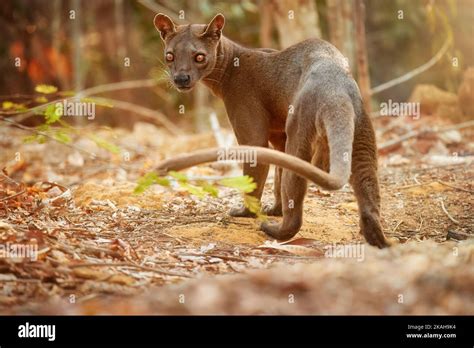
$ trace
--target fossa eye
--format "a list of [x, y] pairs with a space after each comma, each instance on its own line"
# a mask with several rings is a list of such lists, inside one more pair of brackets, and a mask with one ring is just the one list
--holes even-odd
[[205, 61], [205, 55], [201, 54], [199, 54], [195, 56], [195, 61], [199, 63], [201, 63]]
[[171, 62], [174, 61], [174, 55], [171, 53], [167, 53], [165, 57], [167, 62]]

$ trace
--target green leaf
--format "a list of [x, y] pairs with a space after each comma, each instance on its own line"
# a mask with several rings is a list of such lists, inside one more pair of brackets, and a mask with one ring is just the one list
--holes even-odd
[[46, 107], [46, 108], [44, 112], [45, 120], [46, 120], [46, 124], [52, 124], [58, 121], [61, 117], [63, 112], [62, 107], [57, 107], [56, 104], [51, 104]]
[[43, 104], [41, 103], [47, 103], [48, 101], [48, 99], [46, 97], [42, 96], [35, 98], [35, 102]]
[[170, 171], [168, 174], [172, 177], [176, 179], [178, 182], [183, 183], [187, 183], [188, 181], [188, 179], [185, 174], [178, 172], [174, 171]]
[[267, 220], [267, 216], [263, 213], [262, 214], [260, 200], [257, 198], [253, 196], [245, 194], [244, 197], [244, 205], [248, 210], [257, 215], [257, 218], [264, 221]]
[[58, 89], [55, 86], [43, 84], [42, 84], [35, 86], [35, 91], [39, 93], [47, 94], [56, 93]]
[[14, 104], [13, 102], [9, 101], [4, 101], [2, 104], [2, 108], [6, 110], [13, 108]]
[[199, 183], [199, 185], [200, 186], [201, 186], [203, 190], [209, 194], [214, 197], [218, 197], [219, 192], [218, 188], [213, 185], [206, 182]]
[[169, 186], [170, 182], [167, 178], [158, 176], [156, 173], [152, 172], [146, 174], [139, 179], [135, 188], [134, 191], [135, 194], [140, 194], [142, 193], [151, 186], [155, 184], [158, 184], [162, 186]]
[[27, 136], [22, 139], [23, 143], [28, 144], [28, 143], [32, 143], [37, 141], [37, 135], [29, 135], [31, 136]]
[[50, 125], [46, 124], [43, 124], [36, 127], [36, 128], [38, 131], [45, 132], [49, 131], [51, 129]]
[[29, 143], [36, 142], [40, 144], [41, 144], [45, 143], [47, 139], [46, 138], [44, 135], [40, 134], [36, 134], [36, 135], [27, 136], [23, 138], [23, 142], [25, 143]]
[[96, 145], [110, 152], [115, 154], [119, 154], [120, 152], [120, 148], [113, 144], [108, 142], [105, 140], [92, 134], [91, 133], [88, 137], [93, 141], [97, 144]]
[[192, 185], [188, 183], [184, 182], [180, 182], [180, 186], [185, 189], [185, 190], [191, 194], [196, 196], [199, 198], [204, 198], [206, 195], [206, 193], [203, 188], [198, 186]]
[[10, 101], [5, 101], [2, 103], [2, 107], [4, 110], [8, 110], [13, 109], [16, 111], [23, 111], [27, 110], [26, 106], [22, 104], [15, 103]]
[[226, 178], [219, 181], [218, 184], [219, 184], [226, 187], [235, 188], [242, 192], [246, 193], [250, 193], [254, 191], [256, 188], [256, 183], [253, 182], [253, 178], [246, 175], [244, 176], [242, 176], [230, 178]]
[[170, 185], [171, 184], [169, 179], [165, 177], [158, 176], [155, 181], [157, 182], [155, 183], [161, 186], [169, 187]]
[[60, 142], [65, 143], [70, 143], [71, 141], [71, 137], [70, 139], [69, 135], [62, 131], [57, 131], [55, 135], [54, 134], [54, 138]]
[[77, 94], [73, 91], [62, 91], [58, 93], [62, 96], [69, 97], [75, 96]]

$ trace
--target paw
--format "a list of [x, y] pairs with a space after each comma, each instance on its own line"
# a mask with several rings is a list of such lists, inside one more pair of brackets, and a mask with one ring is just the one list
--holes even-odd
[[238, 206], [240, 207], [236, 207], [232, 208], [229, 212], [229, 215], [233, 217], [242, 217], [255, 218], [256, 216], [256, 214], [251, 212], [247, 208], [243, 206]]
[[395, 244], [393, 241], [386, 238], [383, 232], [380, 224], [378, 218], [367, 214], [363, 214], [361, 221], [361, 229], [360, 233], [364, 236], [366, 240], [370, 245], [375, 246], [381, 249], [384, 248], [389, 247]]
[[276, 204], [272, 206], [267, 206], [263, 209], [263, 213], [267, 215], [268, 216], [283, 216], [282, 210], [282, 206], [280, 205], [276, 205]]
[[279, 240], [287, 240], [291, 238], [297, 233], [299, 229], [293, 230], [283, 230], [281, 224], [277, 223], [271, 223], [263, 222], [260, 227], [261, 230], [271, 237], [276, 239]]

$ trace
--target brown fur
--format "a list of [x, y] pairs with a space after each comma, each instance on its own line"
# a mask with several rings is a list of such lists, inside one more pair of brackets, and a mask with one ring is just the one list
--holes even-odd
[[[165, 54], [171, 54], [174, 60], [167, 63], [178, 90], [186, 91], [192, 88], [196, 82], [201, 81], [223, 100], [239, 145], [247, 145], [246, 150], [257, 150], [258, 164], [254, 168], [249, 163], [244, 164], [244, 174], [252, 176], [257, 184], [257, 188], [252, 194], [260, 200], [268, 172], [268, 164], [278, 164], [275, 175], [275, 205], [266, 211], [268, 215], [283, 215], [282, 224], [262, 224], [262, 230], [277, 239], [289, 239], [299, 231], [303, 221], [303, 202], [306, 192], [308, 179], [328, 190], [340, 189], [348, 181], [353, 186], [359, 207], [361, 232], [370, 244], [381, 247], [390, 245], [383, 234], [380, 223], [380, 200], [377, 176], [377, 161], [375, 136], [371, 121], [363, 109], [359, 91], [349, 72], [344, 58], [335, 47], [324, 41], [315, 39], [303, 41], [282, 51], [244, 48], [221, 35], [225, 18], [219, 14], [207, 25], [195, 25], [177, 26], [167, 16], [160, 14], [155, 17], [155, 24], [165, 43]], [[217, 159], [216, 149], [199, 152], [173, 160], [165, 161], [159, 168], [178, 169]], [[253, 216], [246, 208], [233, 208], [229, 214], [235, 216]], [[196, 63], [196, 54], [204, 54], [205, 62]], [[276, 151], [265, 150], [271, 144]], [[309, 164], [312, 159], [316, 168]]]

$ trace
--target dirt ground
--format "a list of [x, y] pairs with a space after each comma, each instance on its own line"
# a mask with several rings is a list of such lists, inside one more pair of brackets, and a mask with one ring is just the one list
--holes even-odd
[[[445, 165], [429, 165], [418, 162], [390, 164], [387, 157], [381, 157], [380, 179], [382, 198], [382, 224], [385, 232], [397, 245], [387, 250], [379, 250], [367, 245], [359, 234], [357, 206], [350, 186], [336, 192], [325, 192], [311, 184], [305, 202], [303, 227], [293, 240], [285, 244], [275, 242], [259, 230], [259, 222], [253, 219], [228, 217], [227, 211], [240, 200], [240, 194], [228, 188], [220, 188], [219, 197], [195, 198], [177, 187], [171, 189], [155, 185], [140, 196], [133, 194], [136, 181], [163, 157], [214, 145], [210, 135], [189, 136], [186, 141], [178, 142], [166, 138], [145, 127], [147, 136], [127, 131], [103, 131], [134, 154], [125, 169], [118, 166], [123, 162], [118, 156], [111, 156], [109, 163], [90, 159], [61, 144], [21, 144], [23, 132], [3, 129], [1, 162], [6, 164], [9, 179], [3, 178], [4, 192], [0, 228], [2, 243], [37, 245], [38, 260], [10, 257], [0, 259], [0, 309], [2, 313], [71, 314], [187, 314], [229, 313], [234, 314], [276, 313], [301, 314], [404, 314], [441, 313], [474, 314], [474, 218], [473, 213], [474, 171], [471, 161]], [[229, 176], [229, 172], [212, 164], [188, 170], [188, 176], [213, 177]], [[338, 246], [354, 246], [357, 255], [340, 257], [328, 255], [327, 250]], [[263, 202], [268, 205], [272, 201], [271, 177], [266, 186]], [[76, 143], [104, 157], [103, 151], [80, 139]], [[18, 152], [21, 160], [12, 160]], [[4, 199], [18, 194], [18, 199]], [[130, 142], [138, 137], [142, 143]]]

